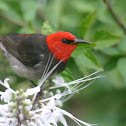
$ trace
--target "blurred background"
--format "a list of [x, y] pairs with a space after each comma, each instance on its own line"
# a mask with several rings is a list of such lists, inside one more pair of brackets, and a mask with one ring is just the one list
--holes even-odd
[[[64, 108], [78, 118], [84, 121], [95, 124], [99, 124], [99, 126], [126, 126], [126, 97], [125, 99], [126, 91], [126, 29], [126, 0], [0, 0], [0, 34], [17, 33], [46, 33], [44, 34], [52, 33], [60, 31], [65, 31], [70, 32], [76, 36], [77, 38], [84, 39], [90, 42], [93, 42], [91, 46], [84, 47], [80, 45], [72, 55], [70, 59], [66, 69], [61, 75], [64, 77], [66, 81], [74, 80], [99, 69], [102, 67], [105, 68], [103, 72], [106, 77], [96, 80], [92, 85], [76, 94], [67, 102], [65, 103]], [[3, 53], [0, 53], [0, 80], [4, 80], [6, 78], [10, 78], [10, 84], [13, 89], [18, 89], [23, 87], [28, 88], [30, 83], [26, 79], [16, 76], [11, 69], [8, 62]], [[68, 119], [70, 126], [75, 126], [74, 122]]]

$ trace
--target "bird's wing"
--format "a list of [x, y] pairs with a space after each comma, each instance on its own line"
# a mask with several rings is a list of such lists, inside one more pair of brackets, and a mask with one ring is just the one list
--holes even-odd
[[[17, 58], [19, 58], [19, 56], [17, 50], [17, 43], [18, 43], [22, 40], [20, 39], [21, 37], [19, 39], [20, 34], [9, 34], [7, 35], [3, 35], [2, 38], [2, 43], [5, 48], [9, 53]], [[22, 37], [22, 39], [23, 39], [23, 38]]]
[[24, 65], [29, 66], [33, 66], [37, 64], [42, 60], [45, 60], [45, 57], [42, 57], [42, 54], [46, 55], [47, 53], [47, 56], [49, 52], [47, 46], [46, 41], [45, 43], [46, 36], [41, 34], [9, 34], [5, 36], [4, 37], [2, 41], [3, 44], [6, 49], [10, 54], [14, 56], [21, 61]]
[[37, 64], [42, 61], [46, 60], [49, 54], [49, 51], [47, 47], [46, 40], [45, 41], [46, 37], [47, 36], [40, 34], [31, 34], [28, 38], [20, 42], [17, 46], [17, 50], [20, 57], [20, 59], [23, 63], [24, 64], [27, 66], [33, 66]]

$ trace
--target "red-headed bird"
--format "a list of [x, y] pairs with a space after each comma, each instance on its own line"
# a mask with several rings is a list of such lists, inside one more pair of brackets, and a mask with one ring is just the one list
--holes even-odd
[[[40, 79], [42, 76], [46, 71], [44, 70], [50, 70], [59, 62], [61, 62], [53, 72], [52, 74], [56, 74], [61, 72], [65, 69], [67, 62], [71, 55], [71, 54], [75, 49], [79, 43], [85, 43], [90, 44], [90, 43], [84, 40], [78, 40], [75, 36], [68, 32], [58, 32], [50, 35], [36, 34], [16, 34], [0, 35], [0, 46], [4, 51], [8, 59], [13, 70], [17, 75], [31, 80]], [[47, 69], [47, 65], [48, 63], [48, 67]]]

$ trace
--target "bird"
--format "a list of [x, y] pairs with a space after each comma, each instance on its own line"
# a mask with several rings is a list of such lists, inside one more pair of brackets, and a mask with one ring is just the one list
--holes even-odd
[[69, 32], [67, 32], [61, 31], [63, 32], [58, 32], [48, 35], [41, 34], [37, 33], [33, 34], [28, 34], [12, 33], [5, 35], [0, 35], [0, 48], [4, 51], [6, 56], [9, 61], [11, 67], [14, 72], [15, 73], [19, 76], [30, 80], [36, 80], [41, 79], [42, 76], [47, 72], [51, 70], [54, 66], [60, 62], [60, 63], [52, 73], [50, 76], [53, 75], [55, 75], [63, 71], [66, 67], [68, 60], [70, 57], [72, 53], [76, 48], [79, 43], [91, 44], [88, 41], [82, 40], [77, 39], [74, 35]]

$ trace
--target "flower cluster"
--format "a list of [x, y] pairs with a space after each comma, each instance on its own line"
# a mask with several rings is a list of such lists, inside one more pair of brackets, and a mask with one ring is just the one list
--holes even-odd
[[[99, 72], [99, 71], [87, 76], [71, 82], [65, 83], [62, 77], [55, 77], [57, 78], [52, 80], [55, 84], [56, 85], [52, 87], [51, 86], [49, 91], [44, 89], [43, 93], [45, 98], [36, 100], [37, 95], [35, 94], [39, 94], [40, 90], [40, 86], [33, 88], [28, 89], [25, 91], [22, 89], [15, 91], [11, 89], [9, 84], [8, 83], [9, 79], [5, 79], [5, 81], [4, 82], [0, 81], [0, 84], [4, 86], [6, 88], [5, 92], [0, 91], [0, 98], [6, 103], [1, 105], [0, 106], [0, 126], [49, 126], [58, 126], [57, 122], [61, 122], [64, 126], [68, 126], [68, 125], [64, 117], [64, 115], [65, 115], [72, 119], [76, 123], [80, 126], [82, 125], [91, 126], [96, 124], [90, 124], [85, 122], [78, 119], [68, 112], [62, 109], [61, 108], [64, 102], [68, 100], [74, 93], [85, 88], [90, 85], [93, 81], [91, 80], [94, 80], [101, 77], [101, 76], [102, 75], [91, 78], [91, 76]], [[83, 86], [86, 81], [91, 81], [91, 82], [85, 86]], [[64, 91], [61, 92], [60, 87], [64, 88]], [[55, 93], [52, 92], [53, 89], [56, 89]]]

